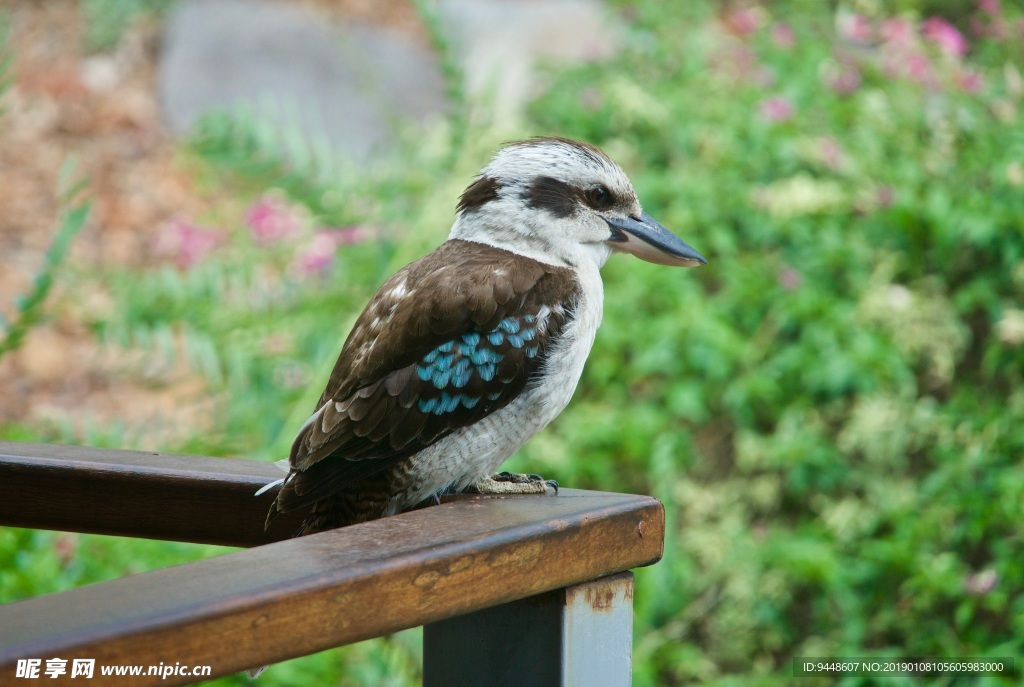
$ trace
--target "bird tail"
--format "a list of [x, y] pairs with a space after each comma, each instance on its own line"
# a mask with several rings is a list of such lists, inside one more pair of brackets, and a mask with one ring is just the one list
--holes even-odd
[[316, 502], [302, 524], [296, 536], [302, 536], [370, 520], [380, 516], [381, 514], [373, 515], [373, 504], [364, 503], [357, 492], [342, 491], [342, 492]]
[[[302, 536], [378, 518], [384, 514], [385, 506], [372, 502], [366, 502], [353, 492], [342, 492], [314, 503], [309, 513], [294, 536]], [[265, 530], [269, 529], [278, 516], [289, 511], [282, 509], [278, 498], [271, 505], [265, 521]], [[272, 483], [263, 490], [273, 487], [276, 483]]]

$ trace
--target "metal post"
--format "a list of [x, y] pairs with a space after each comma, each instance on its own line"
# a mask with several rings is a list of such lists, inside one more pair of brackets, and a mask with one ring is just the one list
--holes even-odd
[[561, 589], [428, 625], [424, 629], [424, 687], [624, 687], [631, 685], [633, 574], [627, 572]]

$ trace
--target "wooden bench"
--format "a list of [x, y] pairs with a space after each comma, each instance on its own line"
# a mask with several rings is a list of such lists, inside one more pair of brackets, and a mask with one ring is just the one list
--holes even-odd
[[175, 685], [210, 679], [178, 675], [102, 676], [101, 666], [207, 665], [214, 677], [424, 625], [424, 686], [630, 685], [632, 629], [632, 575], [625, 571], [657, 562], [662, 555], [664, 528], [663, 506], [651, 497], [562, 489], [557, 496], [459, 497], [437, 506], [301, 538], [290, 538], [299, 521], [283, 517], [266, 533], [262, 521], [275, 492], [253, 497], [258, 488], [281, 475], [275, 466], [255, 461], [7, 442], [0, 442], [0, 525], [251, 547], [221, 556], [0, 606], [0, 684], [64, 684], [64, 680], [16, 680], [19, 660], [61, 658], [96, 659], [92, 680], [66, 680], [67, 684], [114, 685]]

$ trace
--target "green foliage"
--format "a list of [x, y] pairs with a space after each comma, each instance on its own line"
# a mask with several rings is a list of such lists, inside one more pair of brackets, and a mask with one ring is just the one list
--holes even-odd
[[[606, 269], [606, 318], [571, 413], [525, 451], [533, 468], [546, 459], [567, 483], [654, 493], [666, 502], [673, 529], [663, 563], [638, 579], [639, 684], [728, 683], [729, 674], [785, 679], [792, 656], [1013, 656], [1024, 650], [1024, 579], [1020, 575], [1024, 497], [1024, 336], [1021, 331], [1024, 194], [1019, 41], [981, 41], [967, 60], [985, 84], [975, 93], [948, 82], [958, 65], [919, 42], [936, 69], [933, 87], [887, 72], [880, 48], [841, 46], [826, 8], [795, 14], [776, 7], [748, 37], [714, 37], [707, 14], [688, 3], [640, 5], [631, 50], [612, 68], [602, 64], [562, 75], [532, 110], [541, 130], [593, 140], [625, 163], [649, 212], [704, 252], [710, 266], [683, 274], [615, 260]], [[863, 82], [846, 94], [826, 86], [838, 60], [856, 63]], [[788, 120], [765, 119], [764, 101], [784, 97], [794, 112]], [[789, 22], [795, 43], [788, 49], [771, 40], [772, 20]]]
[[0, 357], [19, 347], [30, 329], [39, 322], [43, 314], [43, 306], [73, 238], [83, 227], [88, 217], [90, 205], [87, 201], [73, 202], [69, 200], [70, 196], [65, 196], [62, 200], [65, 206], [57, 232], [46, 252], [43, 266], [36, 276], [31, 291], [17, 298], [15, 319], [10, 322], [0, 322], [4, 337], [0, 344]]
[[[59, 185], [61, 215], [56, 233], [46, 251], [43, 264], [36, 276], [29, 292], [17, 298], [14, 319], [9, 322], [0, 314], [0, 358], [19, 347], [30, 329], [39, 322], [43, 315], [43, 306], [74, 237], [86, 223], [90, 208], [89, 202], [81, 198], [84, 182], [72, 182], [74, 159], [69, 159], [62, 170]], [[0, 12], [0, 100], [4, 96], [11, 83], [11, 64], [14, 57], [8, 53], [7, 44], [9, 36], [6, 15]], [[5, 112], [0, 104], [0, 117]]]
[[124, 33], [133, 23], [144, 16], [161, 12], [170, 6], [172, 0], [81, 0], [80, 6], [86, 22], [86, 42], [88, 50], [97, 51], [108, 51], [114, 49]]
[[3, 116], [5, 109], [3, 99], [11, 85], [12, 76], [11, 69], [13, 57], [8, 48], [8, 44], [10, 36], [9, 20], [6, 12], [0, 11], [0, 116]]
[[452, 133], [450, 162], [454, 162], [463, 144], [469, 125], [469, 104], [465, 90], [465, 75], [457, 57], [455, 49], [445, 31], [435, 3], [431, 0], [413, 0], [413, 4], [425, 28], [438, 59], [445, 88], [445, 95], [450, 108], [448, 125]]
[[[931, 3], [905, 3], [915, 56], [927, 59], [927, 75], [893, 62], [878, 28], [896, 15], [870, 15], [874, 35], [862, 45], [836, 35], [840, 23], [826, 4], [794, 1], [756, 10], [751, 30], [725, 31], [730, 16], [711, 4], [643, 2], [621, 8], [632, 19], [624, 51], [612, 61], [551, 75], [550, 88], [531, 106], [528, 134], [563, 134], [600, 144], [628, 170], [646, 210], [698, 248], [711, 263], [696, 270], [670, 270], [615, 257], [606, 268], [606, 318], [575, 399], [563, 416], [527, 446], [509, 468], [546, 473], [566, 485], [654, 494], [664, 501], [669, 522], [664, 561], [637, 574], [635, 681], [637, 685], [789, 684], [795, 656], [1021, 656], [1024, 648], [1024, 309], [1024, 124], [1021, 120], [1023, 52], [1020, 39], [976, 38], [962, 60], [918, 35], [917, 19], [931, 12]], [[316, 398], [352, 320], [386, 275], [443, 238], [457, 192], [481, 162], [442, 136], [410, 146], [404, 164], [356, 175], [340, 173], [317, 147], [256, 123], [212, 118], [199, 128], [191, 149], [203, 179], [248, 203], [269, 188], [278, 189], [319, 227], [374, 223], [375, 240], [338, 247], [331, 267], [314, 275], [292, 269], [296, 241], [257, 242], [241, 217], [221, 228], [222, 243], [198, 262], [101, 275], [115, 308], [90, 323], [109, 346], [148, 350], [155, 366], [183, 359], [204, 379], [217, 403], [211, 429], [164, 450], [279, 459]], [[17, 573], [0, 580], [0, 601], [124, 574], [130, 561], [149, 567], [215, 553], [207, 549], [83, 537], [81, 572], [65, 573], [54, 534], [15, 532], [0, 536], [0, 556], [17, 555]], [[404, 634], [276, 666], [259, 683], [416, 684], [419, 636]], [[97, 428], [94, 442], [130, 442], [116, 428]], [[956, 22], [990, 21], [972, 9], [957, 9]], [[1019, 26], [1020, 10], [1005, 9], [1006, 26]], [[4, 428], [5, 435], [28, 439], [27, 428]], [[885, 684], [926, 684], [908, 677]], [[100, 288], [84, 274], [81, 289]], [[240, 675], [216, 683], [248, 684]], [[988, 677], [973, 684], [1010, 684]], [[836, 80], [854, 68], [856, 81]]]
[[[0, 316], [0, 358], [21, 346], [29, 330], [40, 322], [44, 314], [43, 307], [62, 266], [71, 242], [87, 221], [91, 205], [89, 201], [80, 198], [84, 183], [78, 182], [60, 194], [61, 215], [58, 222], [58, 229], [44, 256], [44, 263], [36, 275], [31, 290], [16, 299], [16, 309], [14, 318], [11, 322]], [[68, 161], [61, 177], [66, 180], [70, 177], [74, 162]]]

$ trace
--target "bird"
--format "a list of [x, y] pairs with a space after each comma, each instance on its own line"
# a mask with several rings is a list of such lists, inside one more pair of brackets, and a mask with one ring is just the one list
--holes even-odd
[[364, 522], [400, 513], [445, 493], [512, 494], [557, 494], [558, 484], [534, 474], [497, 472], [499, 466], [565, 409], [579, 381], [602, 318], [604, 293], [600, 269], [613, 253], [628, 253], [655, 264], [688, 267], [708, 264], [697, 251], [645, 212], [626, 173], [604, 151], [587, 143], [560, 137], [536, 137], [503, 145], [460, 196], [448, 239], [433, 251], [399, 270], [382, 285], [353, 325], [314, 411], [299, 429], [290, 450], [286, 476], [267, 485], [261, 492], [280, 486], [266, 520], [267, 528], [279, 514], [303, 509], [307, 514], [296, 536]]

